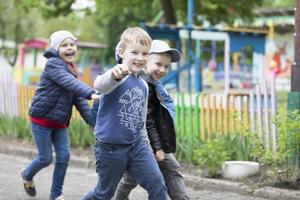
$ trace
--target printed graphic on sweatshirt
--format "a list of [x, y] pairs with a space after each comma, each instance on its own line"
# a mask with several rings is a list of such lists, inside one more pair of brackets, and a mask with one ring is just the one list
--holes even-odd
[[123, 125], [127, 128], [131, 130], [139, 129], [143, 127], [144, 105], [144, 95], [143, 90], [137, 87], [132, 88], [134, 89], [128, 90], [119, 98], [119, 103], [123, 104], [118, 114], [121, 118], [119, 123]]

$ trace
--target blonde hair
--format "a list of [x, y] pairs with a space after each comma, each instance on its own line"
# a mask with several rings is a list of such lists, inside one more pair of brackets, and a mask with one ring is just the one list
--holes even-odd
[[119, 48], [121, 48], [125, 49], [128, 44], [131, 44], [138, 43], [144, 46], [151, 47], [151, 44], [152, 40], [150, 36], [146, 31], [139, 27], [131, 27], [133, 28], [128, 28], [124, 31], [123, 32], [120, 38], [120, 44]]

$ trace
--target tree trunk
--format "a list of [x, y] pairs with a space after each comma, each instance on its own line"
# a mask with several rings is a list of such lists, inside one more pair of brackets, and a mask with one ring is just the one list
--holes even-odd
[[15, 27], [15, 36], [14, 41], [16, 45], [15, 46], [14, 51], [13, 49], [13, 54], [12, 58], [6, 58], [11, 66], [14, 67], [17, 60], [18, 52], [18, 47], [17, 43], [18, 45], [21, 41], [20, 31], [21, 27], [19, 23], [20, 22], [18, 22]]
[[3, 32], [1, 34], [2, 46], [0, 48], [3, 49], [4, 49], [5, 45], [6, 37], [5, 29], [6, 31], [5, 22], [4, 24], [3, 20], [0, 19], [0, 25], [1, 29]]
[[161, 5], [164, 12], [165, 19], [167, 24], [176, 24], [177, 21], [176, 20], [174, 9], [172, 2], [172, 0], [160, 0]]

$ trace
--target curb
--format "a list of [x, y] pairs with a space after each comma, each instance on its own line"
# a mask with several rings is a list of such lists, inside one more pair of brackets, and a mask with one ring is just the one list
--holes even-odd
[[[243, 183], [220, 179], [216, 179], [204, 178], [194, 175], [184, 173], [183, 175], [186, 185], [196, 190], [204, 190], [219, 191], [236, 193], [242, 195], [249, 195], [255, 197], [276, 200], [300, 200], [300, 191], [269, 187], [265, 187], [256, 189], [251, 188]], [[19, 147], [20, 146], [5, 145], [1, 144], [0, 147], [0, 153], [10, 155], [32, 159], [35, 155], [35, 150], [31, 148]], [[81, 157], [72, 155], [70, 159], [70, 165], [82, 168], [94, 168], [94, 161], [86, 157]]]
[[[1, 144], [3, 145], [0, 145], [0, 153], [10, 155], [27, 158], [30, 159], [34, 158], [35, 154], [35, 149], [31, 148], [21, 147], [17, 146], [5, 145]], [[89, 159], [88, 157], [84, 158], [85, 157], [80, 157], [73, 155], [71, 155], [69, 163], [70, 165], [75, 166], [81, 168], [92, 168], [94, 163], [93, 160]]]

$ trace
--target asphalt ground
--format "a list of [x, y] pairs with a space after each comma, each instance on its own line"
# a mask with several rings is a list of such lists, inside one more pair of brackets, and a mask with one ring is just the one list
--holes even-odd
[[[23, 190], [22, 182], [20, 176], [20, 172], [30, 161], [33, 157], [35, 153], [33, 146], [22, 143], [14, 142], [0, 140], [0, 200], [26, 200], [28, 199], [45, 200], [49, 199], [49, 192], [52, 178], [53, 164], [42, 171], [34, 178], [38, 194], [35, 198], [29, 198]], [[199, 175], [184, 173], [184, 178], [188, 188], [188, 192], [190, 196], [191, 200], [199, 199], [204, 200], [260, 200], [268, 199], [281, 200], [295, 200], [300, 199], [300, 191], [295, 191], [270, 187], [266, 187], [258, 189], [254, 189], [242, 183], [219, 179], [209, 179], [200, 177]], [[64, 185], [64, 195], [67, 200], [79, 200], [90, 190], [96, 185], [97, 177], [94, 167], [93, 156], [72, 151], [73, 152]], [[130, 200], [148, 200], [146, 191], [139, 187], [131, 193]]]

